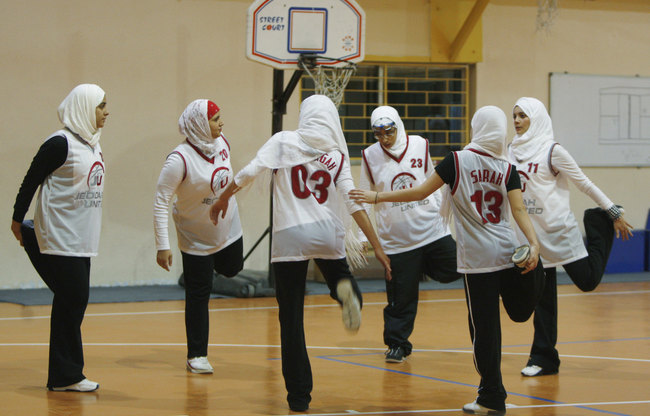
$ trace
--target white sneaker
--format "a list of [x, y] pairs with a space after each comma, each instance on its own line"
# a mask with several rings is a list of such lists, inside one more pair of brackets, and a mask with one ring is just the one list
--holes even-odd
[[86, 378], [81, 381], [77, 383], [68, 386], [62, 387], [49, 387], [49, 391], [63, 391], [84, 392], [91, 392], [96, 390], [99, 388], [99, 384], [95, 382], [89, 380]]
[[349, 279], [343, 279], [337, 285], [337, 297], [342, 303], [342, 316], [344, 325], [347, 330], [354, 332], [359, 330], [361, 322], [361, 318], [360, 303]]
[[530, 365], [532, 366], [527, 366], [521, 370], [521, 374], [525, 376], [532, 377], [537, 376], [542, 370], [543, 369], [539, 366], [535, 365]]
[[497, 410], [488, 408], [481, 405], [475, 401], [464, 405], [462, 410], [466, 413], [470, 414], [483, 415], [496, 415], [498, 416], [506, 414], [506, 411]]
[[186, 363], [187, 370], [193, 373], [202, 374], [213, 374], [213, 368], [206, 357], [204, 356], [202, 357], [196, 357], [188, 359]]
[[553, 375], [558, 373], [557, 369], [555, 371], [542, 368], [542, 367], [535, 365], [530, 365], [521, 370], [521, 374], [528, 377], [531, 377], [547, 375]]

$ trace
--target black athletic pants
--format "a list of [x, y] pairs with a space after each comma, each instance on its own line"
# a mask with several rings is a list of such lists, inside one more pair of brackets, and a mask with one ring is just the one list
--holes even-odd
[[207, 356], [209, 332], [209, 314], [208, 307], [212, 286], [214, 271], [227, 277], [233, 277], [243, 269], [243, 238], [239, 239], [228, 246], [213, 254], [204, 256], [194, 255], [182, 252], [183, 268], [185, 287], [185, 320], [187, 343], [187, 358]]
[[412, 346], [408, 339], [413, 331], [417, 310], [419, 295], [419, 282], [424, 274], [441, 283], [449, 283], [460, 278], [461, 274], [457, 273], [456, 244], [451, 236], [446, 236], [424, 246], [398, 254], [388, 255], [391, 263], [392, 275], [392, 281], [385, 281], [386, 286], [387, 304], [383, 311], [384, 321], [384, 329], [383, 336], [384, 342], [389, 348], [402, 346], [406, 355], [411, 354]]
[[[612, 247], [614, 235], [613, 223], [608, 214], [599, 208], [585, 210], [583, 221], [587, 238], [587, 247], [588, 257], [563, 265], [564, 269], [577, 287], [581, 290], [586, 292], [594, 290], [601, 281]], [[535, 310], [534, 319], [534, 338], [527, 366], [536, 365], [542, 367], [545, 372], [558, 372], [560, 364], [559, 354], [556, 348], [557, 336], [558, 305], [557, 298], [557, 278], [556, 267], [545, 269], [547, 276], [545, 289], [539, 304]]]
[[[272, 264], [275, 281], [276, 298], [279, 306], [279, 318], [281, 333], [281, 345], [282, 371], [288, 395], [287, 400], [290, 404], [303, 405], [308, 405], [311, 400], [311, 393], [313, 386], [312, 373], [306, 346], [304, 327], [304, 301], [308, 260], [292, 262], [277, 262]], [[330, 296], [337, 301], [336, 288], [339, 281], [343, 279], [350, 279], [361, 305], [362, 296], [356, 281], [350, 272], [346, 258], [334, 260], [315, 259], [315, 263], [323, 275], [330, 291]]]
[[474, 274], [465, 274], [465, 290], [468, 312], [470, 334], [473, 344], [475, 366], [481, 378], [478, 393], [477, 402], [486, 407], [497, 410], [505, 410], [505, 400], [507, 395], [502, 382], [501, 365], [501, 334], [499, 297], [500, 295], [505, 309], [511, 319], [516, 322], [525, 322], [532, 314], [542, 294], [545, 282], [542, 262], [540, 261], [536, 269], [526, 274], [522, 275], [513, 268], [495, 272]]
[[90, 258], [86, 257], [73, 257], [44, 254], [40, 253], [33, 226], [33, 221], [24, 221], [21, 230], [24, 247], [32, 264], [42, 279], [54, 294], [52, 303], [50, 327], [49, 362], [47, 387], [64, 387], [79, 382], [85, 378], [83, 371], [84, 363], [81, 327], [88, 301], [89, 293]]

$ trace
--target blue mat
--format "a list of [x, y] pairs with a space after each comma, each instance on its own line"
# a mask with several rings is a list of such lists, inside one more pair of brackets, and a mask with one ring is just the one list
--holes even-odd
[[[134, 302], [184, 300], [185, 296], [184, 289], [178, 285], [150, 285], [146, 286], [94, 287], [91, 287], [89, 303], [109, 303]], [[22, 289], [0, 290], [0, 302], [14, 303], [27, 306], [52, 304], [52, 292], [46, 288], [41, 289]], [[650, 272], [637, 273], [605, 274], [602, 283], [650, 281]], [[357, 280], [363, 293], [385, 292], [385, 282], [381, 279], [362, 278]], [[463, 287], [462, 279], [448, 284], [444, 284], [431, 280], [420, 282], [420, 290], [459, 289]], [[307, 281], [307, 295], [324, 294], [329, 294], [329, 290], [324, 282]], [[573, 284], [566, 273], [558, 272], [558, 284]], [[229, 298], [232, 297], [213, 293], [210, 298]]]

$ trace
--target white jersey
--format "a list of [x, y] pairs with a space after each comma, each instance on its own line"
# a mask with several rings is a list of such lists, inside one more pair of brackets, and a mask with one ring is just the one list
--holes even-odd
[[[543, 149], [528, 160], [518, 162], [511, 153], [509, 159], [516, 165], [521, 179], [523, 198], [540, 243], [540, 256], [545, 267], [554, 267], [587, 257], [587, 253], [578, 224], [570, 208], [570, 195], [567, 175], [562, 175], [552, 169], [551, 158], [557, 143], [551, 141]], [[519, 241], [526, 241], [525, 236], [516, 226]]]
[[514, 171], [513, 166], [508, 162], [474, 150], [453, 151], [456, 173], [456, 180], [451, 190], [456, 233], [458, 272], [465, 273], [483, 273], [501, 270], [512, 267], [511, 256], [516, 246], [515, 236], [509, 221], [510, 208], [506, 185]]
[[[275, 170], [273, 184], [273, 220], [271, 262], [301, 261], [314, 258], [325, 259], [338, 259], [346, 257], [345, 244], [345, 229], [340, 208], [344, 206], [350, 214], [363, 209], [361, 205], [349, 200], [348, 193], [354, 186], [348, 163], [340, 151], [331, 151], [315, 160], [289, 168]], [[235, 180], [238, 185], [246, 184], [264, 168], [251, 163], [239, 172]]]
[[67, 139], [68, 153], [65, 162], [50, 175], [46, 179], [40, 188], [35, 215], [35, 232], [41, 253], [77, 257], [91, 257], [97, 255], [101, 228], [102, 204], [105, 168], [100, 145], [91, 146], [75, 136], [67, 130], [61, 129], [45, 140], [55, 136], [63, 136]]
[[218, 145], [217, 153], [210, 159], [204, 155], [187, 141], [177, 146], [168, 157], [160, 174], [154, 204], [154, 219], [157, 250], [169, 249], [167, 230], [168, 207], [170, 199], [176, 193], [176, 199], [172, 211], [177, 233], [179, 249], [183, 252], [194, 255], [208, 255], [214, 253], [231, 244], [243, 235], [235, 197], [231, 197], [225, 218], [219, 220], [217, 226], [213, 225], [209, 217], [210, 208], [233, 178], [230, 156], [230, 147], [222, 135], [217, 141]]
[[[419, 201], [382, 203], [374, 205], [375, 219], [381, 244], [387, 254], [396, 254], [419, 248], [450, 234], [449, 227], [445, 225], [440, 213], [440, 190]], [[429, 154], [428, 141], [420, 136], [406, 136], [406, 149], [398, 158], [385, 151], [378, 142], [362, 151], [361, 187], [365, 188], [364, 184], [369, 184], [371, 190], [385, 192], [408, 188], [422, 184], [434, 171]]]

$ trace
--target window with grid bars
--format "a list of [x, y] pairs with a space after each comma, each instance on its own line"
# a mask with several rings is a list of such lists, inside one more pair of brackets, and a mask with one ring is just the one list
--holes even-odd
[[[370, 125], [370, 115], [375, 108], [382, 105], [390, 105], [396, 109], [403, 121], [407, 134], [419, 135], [429, 140], [431, 157], [440, 160], [450, 151], [461, 149], [469, 136], [468, 108], [469, 86], [469, 65], [392, 64], [360, 64], [346, 87], [339, 111], [351, 158], [359, 158], [362, 150], [375, 142]], [[306, 75], [301, 81], [301, 94], [302, 100], [314, 93], [314, 81]]]

